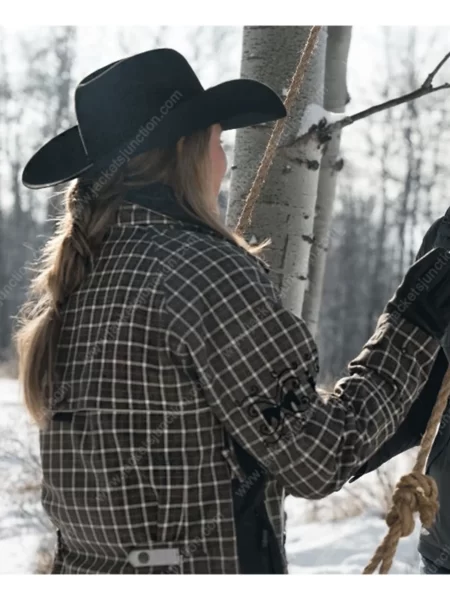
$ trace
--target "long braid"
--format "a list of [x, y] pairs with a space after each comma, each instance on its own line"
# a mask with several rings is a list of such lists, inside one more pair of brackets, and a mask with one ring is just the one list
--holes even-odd
[[[38, 425], [42, 428], [47, 422], [49, 409], [54, 390], [54, 371], [57, 345], [63, 321], [64, 308], [70, 296], [78, 290], [93, 267], [95, 256], [109, 227], [113, 223], [117, 208], [124, 193], [124, 172], [118, 172], [99, 193], [93, 194], [92, 180], [79, 180], [70, 186], [65, 195], [65, 212], [58, 224], [55, 235], [48, 241], [44, 249], [38, 274], [31, 284], [29, 301], [25, 304], [18, 316], [21, 327], [15, 337], [19, 356], [19, 376], [24, 382], [25, 402], [29, 412]], [[33, 361], [24, 359], [30, 355], [34, 357]]]

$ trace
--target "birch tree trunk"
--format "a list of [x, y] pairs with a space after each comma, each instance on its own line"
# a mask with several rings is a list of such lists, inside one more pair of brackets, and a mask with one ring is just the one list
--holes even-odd
[[[343, 164], [339, 157], [341, 132], [337, 132], [328, 143], [322, 161], [320, 169], [312, 245], [309, 260], [309, 273], [302, 314], [308, 327], [314, 336], [317, 332], [329, 240], [338, 173], [342, 168]], [[343, 113], [349, 100], [346, 79], [348, 57], [351, 39], [352, 26], [329, 26], [326, 55], [324, 106], [325, 110], [335, 113]]]
[[[271, 237], [272, 243], [264, 254], [272, 269], [272, 280], [282, 291], [285, 305], [300, 316], [308, 267], [308, 259], [311, 245], [321, 152], [320, 146], [310, 140], [300, 147], [288, 148], [296, 139], [305, 109], [312, 103], [322, 106], [323, 98], [326, 40], [327, 35], [325, 26], [321, 31], [315, 51], [312, 56], [299, 94], [287, 122], [279, 148], [253, 213], [251, 226], [246, 230], [246, 237], [250, 240], [254, 236], [258, 242]], [[268, 85], [284, 98], [310, 31], [310, 27], [272, 27], [244, 26], [241, 76], [258, 80]], [[228, 224], [235, 227], [264, 152], [273, 126], [264, 125], [244, 128], [237, 131], [230, 189], [230, 204], [228, 214]]]

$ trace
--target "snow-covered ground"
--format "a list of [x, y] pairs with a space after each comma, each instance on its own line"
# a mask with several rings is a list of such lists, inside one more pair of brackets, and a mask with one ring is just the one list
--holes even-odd
[[[0, 379], [0, 479], [3, 483], [0, 487], [0, 574], [19, 574], [32, 572], [38, 544], [42, 536], [42, 526], [35, 522], [40, 513], [33, 505], [26, 504], [19, 506], [18, 498], [27, 500], [25, 495], [10, 493], [26, 481], [31, 482], [39, 477], [39, 470], [30, 456], [36, 455], [37, 441], [36, 432], [30, 425], [23, 409], [19, 402], [19, 389], [16, 380]], [[22, 509], [26, 509], [28, 517], [24, 517]]]
[[[291, 574], [360, 574], [372, 556], [376, 548], [386, 533], [387, 527], [378, 514], [367, 515], [326, 523], [315, 523], [301, 524], [295, 523], [295, 515], [298, 508], [298, 502], [293, 498], [291, 504], [288, 497], [287, 502], [289, 506], [288, 514], [292, 522], [287, 530], [286, 548], [289, 562], [289, 570]], [[391, 574], [413, 574], [419, 572], [419, 556], [417, 550], [419, 528], [417, 524], [414, 534], [408, 538], [400, 541], [395, 560], [391, 570]]]
[[[43, 526], [39, 518], [39, 511], [32, 502], [25, 506], [28, 516], [24, 518], [22, 511], [10, 490], [21, 483], [35, 479], [39, 473], [37, 465], [29, 458], [37, 447], [37, 438], [27, 419], [19, 400], [19, 390], [16, 380], [0, 379], [0, 477], [4, 485], [0, 486], [0, 574], [19, 574], [32, 572], [39, 542], [43, 534]], [[373, 509], [367, 508], [364, 513], [350, 518], [321, 522], [306, 522], [311, 511], [311, 503], [289, 497], [285, 500], [288, 517], [287, 540], [286, 546], [291, 574], [310, 573], [357, 574], [361, 572], [386, 532], [386, 526], [374, 501]], [[418, 524], [414, 534], [407, 539], [401, 541], [391, 573], [417, 573], [419, 564], [417, 549], [419, 530]], [[318, 505], [325, 519], [330, 518], [333, 500]], [[402, 459], [395, 464], [398, 473], [407, 471], [407, 462]], [[348, 503], [352, 501], [352, 496], [343, 496], [344, 492], [339, 492], [334, 498]], [[19, 460], [22, 455], [26, 461]], [[24, 469], [27, 475], [23, 477]]]

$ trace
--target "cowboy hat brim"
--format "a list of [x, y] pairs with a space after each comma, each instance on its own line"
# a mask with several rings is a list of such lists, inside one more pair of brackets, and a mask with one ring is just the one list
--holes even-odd
[[38, 189], [58, 185], [84, 175], [88, 177], [95, 171], [109, 166], [120, 153], [128, 158], [152, 148], [168, 146], [174, 144], [182, 137], [216, 123], [220, 124], [225, 131], [276, 120], [286, 116], [286, 110], [280, 98], [270, 87], [257, 81], [248, 79], [236, 79], [219, 84], [174, 105], [165, 115], [156, 116], [159, 120], [152, 130], [142, 141], [135, 145], [133, 152], [123, 154], [123, 150], [131, 140], [114, 149], [99, 161], [91, 160], [85, 150], [78, 126], [72, 127], [53, 138], [38, 150], [27, 163], [22, 174], [22, 182], [27, 188]]

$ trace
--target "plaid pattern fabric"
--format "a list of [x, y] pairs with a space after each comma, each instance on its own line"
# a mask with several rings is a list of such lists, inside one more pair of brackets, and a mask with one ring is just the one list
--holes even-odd
[[340, 488], [366, 459], [392, 434], [424, 384], [439, 345], [402, 319], [395, 324], [382, 314], [374, 334], [326, 400], [314, 389], [318, 366], [317, 348], [303, 321], [284, 308], [262, 262], [227, 240], [141, 206], [123, 203], [90, 275], [66, 305], [57, 353], [57, 379], [51, 407], [56, 417], [40, 435], [43, 474], [42, 503], [59, 534], [53, 572], [67, 574], [124, 573], [239, 573], [230, 479], [239, 477], [242, 495], [255, 483], [251, 477], [244, 478], [234, 454], [224, 439], [226, 431], [264, 466], [270, 476], [265, 491], [265, 505], [278, 542], [283, 545], [285, 491], [298, 497], [319, 498]]

